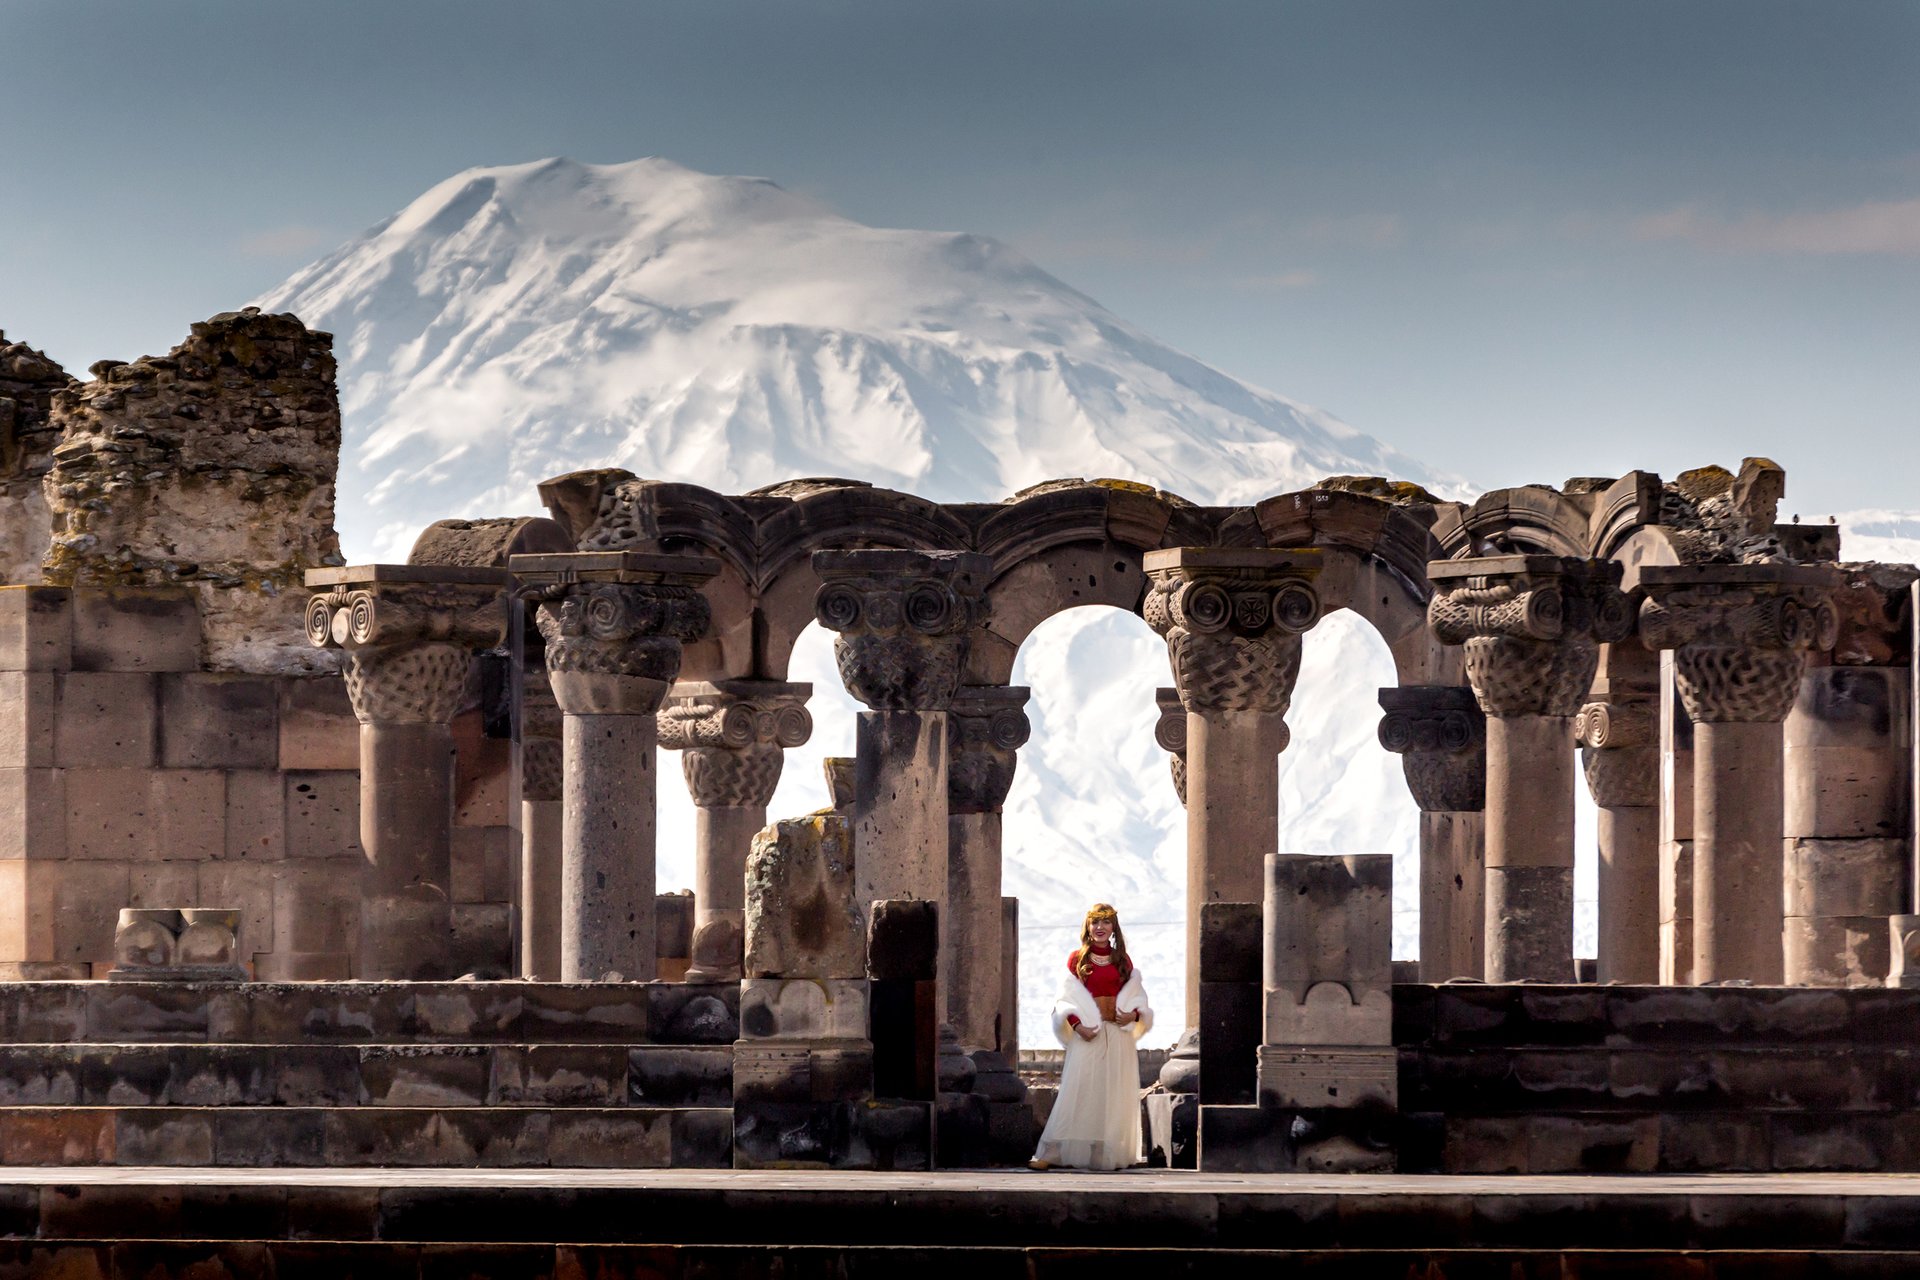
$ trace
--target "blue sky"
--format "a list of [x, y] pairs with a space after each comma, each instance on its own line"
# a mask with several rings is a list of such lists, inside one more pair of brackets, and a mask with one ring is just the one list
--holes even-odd
[[460, 168], [563, 154], [602, 163], [655, 153], [707, 171], [766, 175], [867, 222], [998, 235], [1147, 330], [1241, 377], [1309, 402], [1483, 487], [1771, 455], [1789, 468], [1788, 513], [1920, 505], [1912, 480], [1920, 457], [1920, 13], [1918, 3], [1492, 2], [1146, 3], [1033, 0], [635, 4], [101, 2], [0, 0], [0, 326], [70, 365], [166, 349], [199, 317], [237, 305]]

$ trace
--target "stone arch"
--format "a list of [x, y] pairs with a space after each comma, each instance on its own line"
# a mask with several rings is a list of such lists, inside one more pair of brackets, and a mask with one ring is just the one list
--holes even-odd
[[1446, 555], [1433, 558], [1463, 558], [1514, 553], [1531, 553], [1588, 558], [1592, 535], [1591, 506], [1548, 486], [1529, 485], [1490, 491], [1462, 510], [1448, 512], [1435, 522], [1433, 533]]

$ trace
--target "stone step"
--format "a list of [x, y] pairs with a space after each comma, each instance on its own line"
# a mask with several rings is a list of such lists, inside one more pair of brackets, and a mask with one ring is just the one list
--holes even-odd
[[0, 983], [0, 1043], [336, 1043], [401, 1044], [417, 1042], [530, 1044], [565, 1043], [717, 1045], [731, 1043], [738, 1035], [739, 984], [649, 983], [616, 984], [503, 982], [396, 983], [370, 982], [310, 983], [52, 982]]
[[336, 1107], [43, 1107], [0, 1111], [0, 1164], [16, 1166], [73, 1165], [269, 1167], [342, 1167], [691, 1169], [731, 1168], [733, 1119], [731, 1108]]
[[724, 1107], [732, 1103], [732, 1047], [595, 1044], [486, 1045], [176, 1044], [0, 1044], [0, 1107], [103, 1106], [250, 1107]]

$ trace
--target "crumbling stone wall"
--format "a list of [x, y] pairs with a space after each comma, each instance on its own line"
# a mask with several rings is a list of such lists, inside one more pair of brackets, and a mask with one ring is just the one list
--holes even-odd
[[332, 519], [341, 428], [330, 335], [309, 331], [296, 318], [248, 309], [194, 324], [189, 339], [164, 356], [94, 364], [95, 381], [63, 387], [51, 397], [51, 424], [60, 435], [44, 485], [53, 531], [43, 570], [47, 583], [79, 587], [187, 585], [199, 597], [206, 669], [265, 674], [330, 670], [332, 659], [303, 638], [300, 602], [305, 569], [342, 563]]
[[75, 384], [56, 361], [24, 343], [8, 341], [0, 331], [0, 584], [26, 584], [38, 581], [49, 544], [52, 519], [42, 489], [42, 479], [52, 467], [52, 454], [60, 432], [50, 419], [54, 394]]

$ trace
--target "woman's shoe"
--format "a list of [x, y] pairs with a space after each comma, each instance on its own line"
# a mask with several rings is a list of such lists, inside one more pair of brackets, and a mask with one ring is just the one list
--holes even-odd
[[1048, 1171], [1053, 1167], [1051, 1163], [1042, 1159], [1036, 1157], [1028, 1162], [1027, 1167], [1032, 1170], [1039, 1171]]

